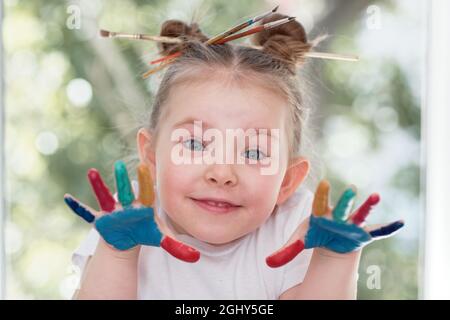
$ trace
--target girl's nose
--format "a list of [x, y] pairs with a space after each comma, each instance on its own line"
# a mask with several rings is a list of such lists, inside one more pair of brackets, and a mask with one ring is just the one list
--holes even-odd
[[231, 187], [237, 185], [237, 177], [231, 168], [232, 166], [228, 164], [216, 164], [210, 166], [206, 172], [205, 177], [208, 183], [212, 185], [218, 186], [222, 186]]

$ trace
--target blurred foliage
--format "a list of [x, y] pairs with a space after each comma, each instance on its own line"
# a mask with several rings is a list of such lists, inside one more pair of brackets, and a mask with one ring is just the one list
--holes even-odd
[[[146, 62], [158, 54], [153, 43], [99, 39], [97, 35], [99, 26], [109, 30], [157, 34], [162, 21], [171, 18], [196, 19], [205, 33], [213, 35], [251, 15], [271, 8], [275, 2], [224, 0], [202, 1], [173, 0], [53, 1], [6, 0], [5, 5], [6, 16], [2, 28], [5, 40], [6, 54], [7, 176], [9, 214], [6, 231], [8, 263], [7, 274], [7, 298], [50, 299], [69, 298], [78, 275], [70, 267], [70, 254], [83, 239], [90, 227], [69, 212], [62, 201], [64, 193], [72, 193], [95, 208], [96, 204], [86, 179], [86, 171], [93, 166], [103, 172], [109, 186], [113, 186], [112, 165], [116, 159], [133, 158], [136, 128], [145, 121], [159, 75], [147, 82], [140, 80], [140, 75], [146, 68]], [[324, 171], [317, 175], [330, 177], [334, 189], [333, 200], [350, 183], [355, 183], [363, 196], [377, 189], [386, 199], [377, 211], [375, 220], [393, 220], [395, 215], [401, 215], [414, 226], [419, 219], [420, 173], [418, 146], [420, 142], [420, 96], [410, 87], [414, 77], [406, 72], [405, 67], [386, 54], [354, 64], [327, 61], [315, 62], [306, 70], [313, 82], [318, 82], [311, 95], [316, 97], [317, 111], [313, 119], [317, 141], [317, 153], [323, 155]], [[412, 227], [407, 234], [373, 244], [364, 251], [360, 269], [359, 299], [415, 299], [418, 294], [418, 227]], [[367, 7], [375, 3], [380, 5], [385, 15], [403, 15], [395, 1], [286, 1], [278, 1], [282, 7], [295, 12], [300, 21], [312, 22], [307, 28], [322, 31], [332, 27], [333, 36], [319, 49], [337, 52], [357, 52], [362, 48], [357, 39], [362, 30]], [[368, 267], [378, 265], [382, 272], [382, 289], [369, 289], [367, 285]], [[67, 24], [70, 4], [81, 9], [81, 29], [70, 29]]]

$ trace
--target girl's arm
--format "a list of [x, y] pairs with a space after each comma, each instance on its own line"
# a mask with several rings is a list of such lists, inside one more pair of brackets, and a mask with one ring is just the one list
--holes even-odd
[[119, 299], [124, 300], [137, 298], [137, 273], [138, 259], [141, 246], [137, 246], [131, 249], [124, 251], [120, 251], [108, 246], [101, 237], [94, 254], [89, 260], [84, 271], [79, 290], [74, 294], [74, 299]]
[[302, 283], [287, 290], [280, 297], [280, 299], [356, 299], [358, 274], [358, 268], [361, 254], [361, 250], [343, 254], [336, 253], [323, 248], [315, 248], [311, 260], [305, 279]]
[[89, 223], [94, 224], [101, 237], [94, 254], [88, 261], [81, 282], [81, 288], [75, 293], [74, 298], [83, 299], [137, 299], [137, 269], [140, 246], [144, 245], [162, 248], [178, 259], [191, 263], [198, 261], [200, 254], [197, 250], [173, 238], [164, 223], [157, 218], [152, 207], [154, 200], [153, 184], [148, 166], [141, 163], [138, 168], [139, 194], [136, 200], [125, 165], [122, 161], [118, 161], [114, 164], [119, 203], [112, 195], [97, 170], [91, 168], [88, 173], [88, 177], [101, 209], [99, 212], [85, 205], [67, 193], [63, 199], [73, 212]]
[[283, 247], [266, 258], [266, 263], [271, 267], [276, 268], [284, 265], [293, 259], [304, 249], [315, 249], [306, 275], [303, 282], [281, 294], [280, 299], [355, 299], [357, 290], [358, 269], [361, 252], [361, 248], [374, 241], [392, 236], [404, 226], [404, 222], [400, 220], [389, 224], [362, 226], [372, 207], [378, 203], [380, 198], [378, 194], [372, 194], [357, 210], [350, 214], [352, 203], [356, 193], [354, 187], [346, 189], [333, 210], [329, 205], [329, 184], [325, 179], [318, 186], [313, 202], [312, 214], [306, 219], [302, 221], [292, 236]]

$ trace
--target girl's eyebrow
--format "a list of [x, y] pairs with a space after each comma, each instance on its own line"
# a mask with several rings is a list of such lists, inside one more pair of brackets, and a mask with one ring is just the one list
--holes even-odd
[[[173, 128], [177, 128], [187, 124], [195, 124], [195, 122], [202, 122], [202, 127], [203, 125], [205, 128], [209, 128], [213, 127], [209, 125], [206, 121], [200, 119], [192, 118], [194, 117], [189, 117], [174, 124]], [[250, 128], [243, 129], [244, 131], [251, 130], [255, 130], [257, 134], [265, 134], [270, 137], [272, 137], [278, 138], [275, 134], [275, 136], [272, 135], [272, 129], [270, 128], [266, 128], [262, 127], [258, 128], [252, 128], [254, 127]]]
[[[275, 129], [268, 128], [250, 128], [250, 130], [254, 130], [256, 131], [256, 135], [260, 135], [263, 134], [267, 136], [272, 139], [272, 138], [278, 140], [279, 140], [279, 135], [277, 134], [272, 134], [272, 129], [273, 131]], [[279, 131], [280, 130], [276, 129], [275, 130]], [[246, 130], [248, 130], [247, 128]], [[261, 132], [262, 131], [264, 132]]]
[[[272, 136], [272, 131], [271, 133], [272, 129], [270, 128], [249, 128], [245, 129], [245, 131], [250, 130], [255, 130], [257, 134], [261, 134], [265, 133], [269, 136]], [[264, 132], [261, 132], [262, 131]]]
[[206, 128], [210, 128], [209, 124], [203, 120], [194, 118], [193, 117], [189, 117], [185, 119], [178, 122], [174, 124], [173, 128], [181, 127], [182, 126], [186, 124], [195, 124], [195, 122], [202, 122], [202, 125], [206, 127]]

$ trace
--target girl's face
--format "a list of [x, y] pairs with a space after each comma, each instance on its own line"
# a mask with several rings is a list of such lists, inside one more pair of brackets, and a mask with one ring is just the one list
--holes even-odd
[[[192, 84], [185, 82], [172, 88], [160, 119], [159, 131], [154, 152], [147, 149], [150, 137], [141, 131], [138, 137], [141, 156], [150, 163], [153, 175], [156, 179], [158, 197], [162, 207], [167, 213], [176, 230], [212, 244], [220, 244], [229, 242], [245, 235], [261, 226], [274, 210], [276, 204], [285, 200], [292, 193], [308, 172], [308, 162], [302, 158], [297, 164], [297, 169], [285, 180], [288, 162], [288, 149], [285, 123], [287, 118], [287, 102], [281, 95], [262, 87], [241, 82], [226, 82], [219, 78], [212, 77], [200, 83]], [[241, 145], [235, 139], [227, 138], [227, 131], [237, 133], [241, 128], [243, 133], [248, 129], [255, 129], [251, 138], [244, 139]], [[262, 169], [270, 166], [257, 161], [263, 159], [273, 161], [269, 165], [277, 170], [271, 170], [269, 174], [262, 174]], [[213, 159], [217, 161], [205, 161], [206, 157], [220, 154], [224, 155]], [[213, 134], [214, 138], [205, 138], [207, 131]], [[185, 161], [179, 161], [181, 152]]]

